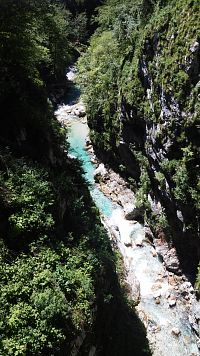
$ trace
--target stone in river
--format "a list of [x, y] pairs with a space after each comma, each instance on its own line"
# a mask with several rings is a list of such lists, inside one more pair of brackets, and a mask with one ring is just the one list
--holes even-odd
[[132, 242], [130, 237], [127, 237], [125, 241], [124, 242], [125, 246], [128, 247], [132, 247]]
[[135, 245], [139, 247], [143, 247], [143, 238], [141, 237], [137, 237], [135, 241]]
[[173, 327], [175, 328], [172, 328], [171, 332], [172, 330], [172, 334], [176, 335], [174, 336], [178, 336], [182, 333], [181, 332], [177, 327]]
[[152, 253], [153, 257], [157, 257], [157, 252], [154, 250], [152, 250]]
[[156, 304], [160, 304], [160, 298], [156, 298], [155, 301]]
[[108, 174], [106, 169], [103, 163], [101, 163], [94, 172], [94, 178], [96, 182], [97, 182], [106, 178], [107, 178]]
[[172, 307], [176, 306], [176, 300], [172, 299], [170, 300], [169, 301], [169, 306]]
[[140, 222], [143, 222], [144, 218], [144, 209], [142, 208], [133, 208], [133, 210], [128, 212], [127, 215], [125, 212], [125, 218], [128, 220], [136, 220]]

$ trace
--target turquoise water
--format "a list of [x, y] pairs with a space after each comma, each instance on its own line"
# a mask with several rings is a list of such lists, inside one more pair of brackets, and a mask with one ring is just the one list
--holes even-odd
[[80, 96], [80, 90], [76, 85], [72, 84], [71, 85], [68, 90], [64, 97], [64, 102], [68, 104], [68, 105], [72, 105], [76, 103]]
[[70, 120], [70, 128], [68, 134], [68, 141], [70, 144], [70, 148], [69, 153], [71, 154], [80, 160], [84, 171], [84, 176], [88, 183], [91, 195], [96, 205], [102, 214], [107, 217], [110, 217], [114, 208], [113, 203], [96, 187], [94, 179], [94, 172], [96, 168], [92, 163], [90, 157], [88, 153], [85, 149], [85, 145], [89, 130], [87, 124], [82, 122], [81, 119], [76, 118], [71, 116], [69, 122]]
[[[152, 246], [148, 243], [144, 243], [143, 247], [137, 247], [131, 248], [126, 246], [127, 237], [131, 236], [134, 245], [138, 238], [144, 238], [144, 232], [143, 227], [139, 224], [132, 224], [132, 222], [125, 220], [123, 213], [119, 208], [115, 210], [116, 206], [95, 186], [94, 176], [95, 166], [91, 161], [90, 156], [85, 149], [85, 145], [89, 131], [87, 124], [82, 122], [83, 121], [76, 116], [68, 114], [64, 106], [60, 116], [69, 123], [68, 138], [70, 145], [70, 153], [81, 161], [84, 172], [84, 176], [87, 181], [94, 202], [104, 216], [110, 217], [114, 210], [116, 214], [113, 214], [112, 219], [113, 224], [118, 227], [120, 238], [119, 248], [125, 260], [125, 264], [131, 272], [131, 279], [129, 283], [133, 285], [135, 291], [134, 279], [139, 282], [140, 288], [140, 300], [139, 309], [141, 312], [141, 320], [146, 321], [146, 315], [153, 325], [160, 326], [160, 330], [155, 332], [147, 328], [149, 335], [154, 334], [153, 338], [154, 342], [152, 344], [158, 349], [158, 353], [166, 356], [171, 353], [175, 356], [182, 355], [195, 355], [199, 354], [194, 335], [188, 320], [188, 312], [185, 308], [185, 304], [181, 300], [173, 310], [169, 307], [166, 293], [173, 294], [173, 290], [167, 278], [160, 277], [166, 274], [165, 268], [158, 258], [152, 254]], [[154, 292], [157, 285], [161, 295], [161, 306], [155, 304]], [[72, 105], [74, 101], [79, 95], [78, 91], [69, 93], [72, 95], [67, 100], [68, 105]], [[180, 329], [179, 341], [172, 333], [172, 329], [174, 326]], [[135, 277], [132, 280], [132, 272]]]

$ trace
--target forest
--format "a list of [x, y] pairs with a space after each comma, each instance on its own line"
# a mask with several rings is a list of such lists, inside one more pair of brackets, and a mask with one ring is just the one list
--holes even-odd
[[[88, 336], [80, 354], [87, 354], [92, 342], [107, 344], [111, 334], [113, 341], [109, 347], [113, 347], [121, 328], [120, 321], [115, 321], [115, 330], [110, 331], [112, 322], [112, 316], [117, 310], [122, 319], [127, 314], [132, 323], [130, 329], [134, 329], [135, 337], [129, 340], [129, 347], [140, 355], [148, 354], [148, 347], [143, 328], [141, 324], [129, 309], [115, 273], [116, 256], [112, 251], [106, 232], [101, 223], [99, 213], [90, 196], [86, 183], [82, 177], [82, 169], [79, 163], [71, 160], [67, 157], [68, 145], [66, 141], [66, 129], [59, 124], [54, 115], [54, 110], [66, 88], [65, 81], [66, 68], [73, 63], [84, 49], [94, 25], [90, 23], [97, 2], [42, 0], [0, 0], [0, 101], [1, 105], [0, 136], [0, 243], [1, 247], [0, 258], [0, 331], [1, 335], [0, 348], [0, 355], [57, 355], [72, 354], [77, 337], [84, 331]], [[93, 315], [97, 305], [102, 318]], [[110, 315], [110, 320], [105, 331], [106, 315]], [[121, 334], [125, 333], [129, 326], [127, 324]]]
[[[107, 268], [105, 260], [113, 259], [96, 211], [81, 175], [80, 166], [67, 160], [64, 152], [67, 148], [64, 129], [60, 127], [53, 115], [53, 104], [48, 98], [52, 91], [52, 84], [63, 81], [66, 67], [75, 60], [78, 53], [74, 43], [81, 41], [80, 37], [86, 30], [85, 15], [72, 14], [67, 6], [56, 1], [0, 0], [0, 36], [1, 40], [0, 53], [0, 99], [1, 103], [0, 142], [0, 200], [1, 210], [0, 225], [1, 251], [0, 282], [1, 286], [0, 305], [0, 328], [1, 336], [0, 355], [57, 355], [71, 349], [71, 343], [82, 327], [89, 328], [92, 321], [91, 309], [94, 302], [97, 276]], [[97, 234], [102, 243], [98, 245], [94, 239]]]

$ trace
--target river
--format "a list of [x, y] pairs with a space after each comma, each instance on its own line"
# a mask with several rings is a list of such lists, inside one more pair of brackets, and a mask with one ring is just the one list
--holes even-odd
[[[146, 240], [144, 226], [135, 221], [129, 221], [125, 219], [124, 212], [121, 206], [115, 203], [103, 194], [98, 185], [95, 183], [94, 176], [96, 165], [92, 163], [91, 156], [86, 149], [86, 142], [88, 138], [89, 130], [87, 123], [86, 118], [80, 118], [76, 113], [78, 108], [84, 110], [81, 100], [76, 104], [79, 99], [80, 92], [73, 83], [75, 75], [73, 67], [67, 74], [68, 79], [72, 81], [70, 95], [66, 99], [66, 103], [58, 108], [56, 115], [59, 121], [68, 126], [68, 141], [70, 145], [70, 155], [79, 159], [82, 163], [85, 179], [87, 180], [91, 195], [96, 205], [102, 214], [102, 218], [108, 230], [116, 232], [116, 238], [118, 247], [123, 257], [125, 267], [127, 271], [127, 280], [133, 292], [134, 298], [136, 288], [139, 295], [139, 300], [136, 309], [139, 316], [146, 328], [151, 350], [154, 356], [195, 356], [200, 355], [198, 347], [198, 337], [199, 329], [198, 320], [200, 312], [200, 306], [195, 297], [193, 289], [185, 276], [178, 277], [172, 273], [168, 272], [160, 259], [159, 259], [154, 247]], [[184, 288], [187, 289], [187, 299], [184, 295]]]

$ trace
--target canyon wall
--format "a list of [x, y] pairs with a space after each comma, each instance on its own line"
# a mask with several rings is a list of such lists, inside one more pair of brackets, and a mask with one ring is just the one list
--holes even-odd
[[185, 1], [163, 1], [159, 2], [145, 1], [132, 2], [124, 1], [118, 5], [115, 1], [108, 1], [99, 11], [99, 29], [93, 37], [89, 49], [79, 62], [79, 80], [85, 93], [84, 97], [88, 110], [88, 120], [91, 131], [91, 139], [98, 155], [122, 174], [136, 193], [137, 207], [143, 210], [145, 221], [148, 221], [157, 237], [168, 241], [171, 246], [175, 245], [181, 261], [183, 270], [195, 276], [200, 255], [199, 230], [199, 200], [200, 178], [199, 162], [200, 112], [199, 98], [200, 78], [200, 30], [198, 20], [200, 12], [198, 1], [183, 0]]

